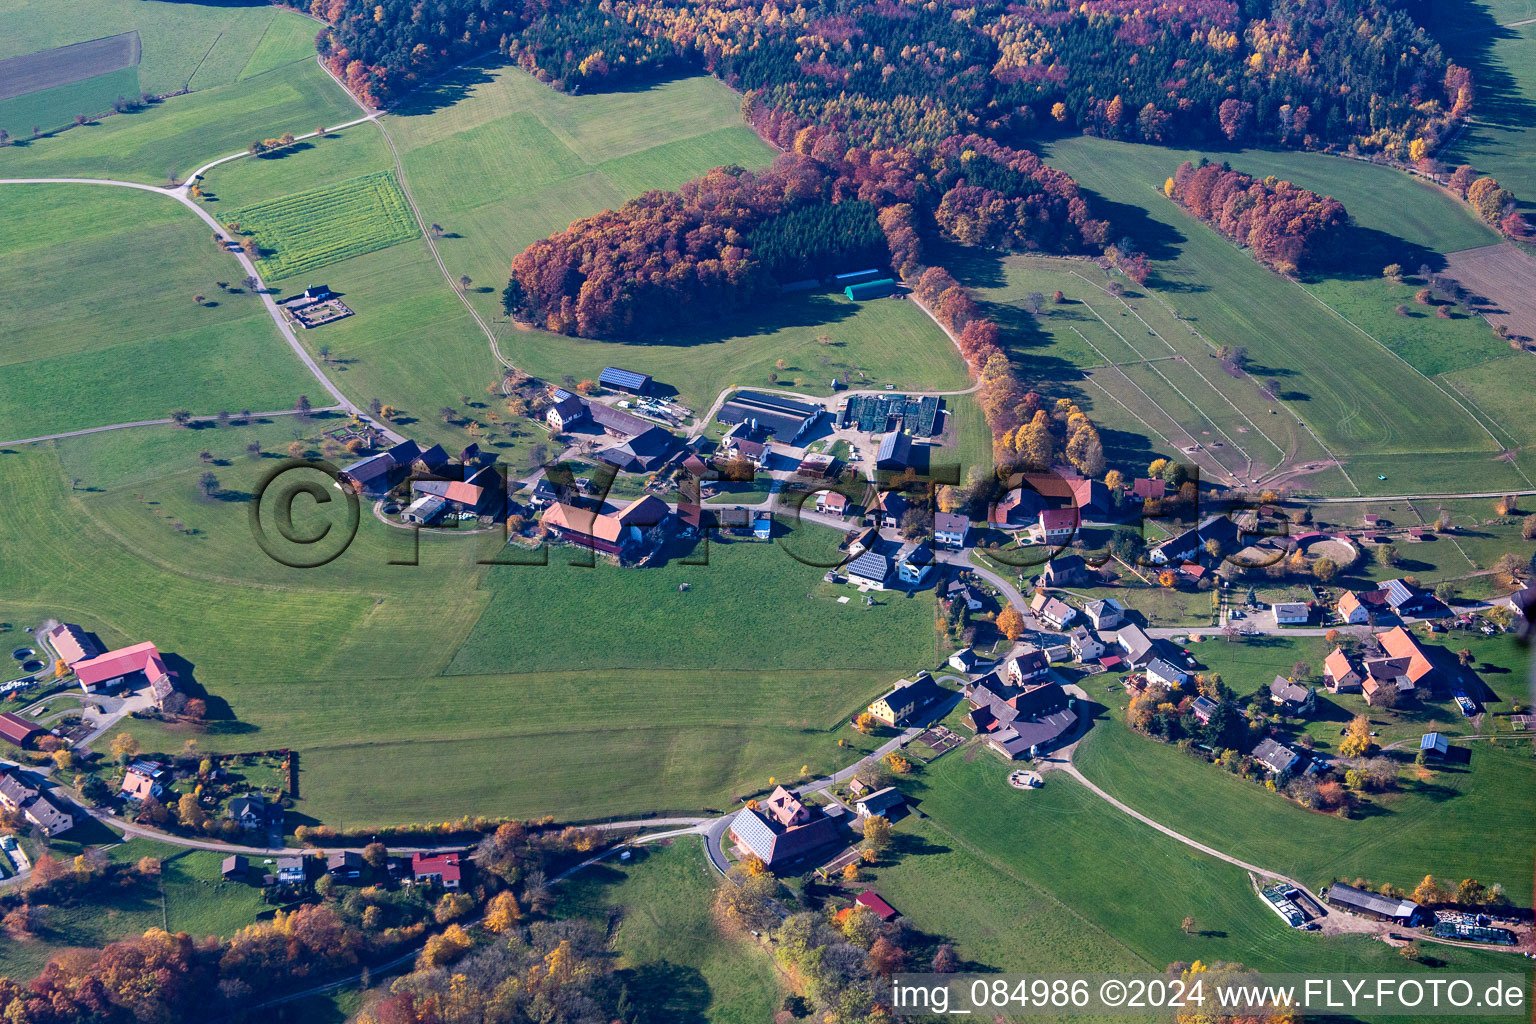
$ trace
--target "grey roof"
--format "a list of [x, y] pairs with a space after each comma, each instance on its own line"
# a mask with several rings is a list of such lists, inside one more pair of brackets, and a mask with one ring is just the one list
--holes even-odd
[[1299, 759], [1294, 751], [1270, 738], [1265, 738], [1252, 750], [1251, 755], [1274, 772], [1279, 773], [1288, 770]]
[[566, 394], [554, 402], [548, 411], [554, 411], [563, 423], [576, 420], [587, 414], [587, 405], [575, 396], [570, 394]]
[[904, 680], [881, 698], [898, 714], [903, 714], [907, 709], [923, 707], [944, 696], [948, 691], [939, 686], [933, 678], [925, 673], [914, 680]]
[[970, 521], [966, 515], [939, 512], [934, 515], [934, 529], [936, 533], [946, 533], [963, 534], [969, 529]]
[[934, 556], [932, 548], [925, 544], [919, 544], [909, 550], [902, 552], [901, 561], [920, 566], [930, 566], [934, 564]]
[[1303, 704], [1310, 695], [1311, 691], [1287, 678], [1277, 675], [1268, 688], [1272, 697], [1293, 704]]
[[905, 798], [901, 791], [893, 786], [889, 786], [863, 796], [856, 802], [864, 807], [871, 813], [878, 813], [905, 803]]
[[1207, 718], [1216, 711], [1221, 705], [1221, 703], [1205, 695], [1200, 695], [1193, 701], [1192, 710], [1198, 715], [1202, 715]]
[[1085, 606], [1085, 611], [1096, 617], [1106, 612], [1111, 612], [1115, 614], [1121, 614], [1124, 610], [1123, 606], [1116, 600], [1112, 598], [1090, 600]]
[[438, 444], [434, 444], [429, 448], [421, 451], [416, 457], [415, 461], [419, 461], [430, 470], [434, 472], [450, 463], [449, 457], [445, 450]]
[[845, 830], [841, 807], [834, 806], [820, 815], [813, 810], [813, 818], [807, 823], [788, 829], [777, 828], [755, 809], [743, 808], [732, 821], [731, 828], [739, 841], [770, 866], [793, 859], [838, 839]]
[[724, 424], [754, 423], [759, 431], [768, 433], [785, 442], [792, 442], [823, 410], [819, 407], [776, 396], [753, 391], [739, 391], [720, 408], [716, 419]]
[[891, 431], [884, 436], [879, 447], [876, 458], [877, 465], [882, 465], [886, 463], [894, 463], [902, 467], [908, 466], [911, 459], [911, 440], [907, 435], [899, 431]]
[[1422, 909], [1419, 904], [1407, 899], [1388, 897], [1336, 881], [1328, 889], [1327, 897], [1330, 901], [1340, 903], [1391, 918], [1409, 919]]
[[865, 551], [848, 564], [847, 571], [849, 575], [871, 580], [883, 582], [889, 574], [889, 559], [884, 555], [878, 554], [872, 551]]
[[1088, 567], [1086, 561], [1080, 556], [1073, 554], [1055, 556], [1047, 561], [1042, 571], [1043, 575], [1048, 578], [1068, 577], [1085, 572]]
[[1391, 579], [1380, 584], [1379, 588], [1387, 593], [1387, 602], [1394, 609], [1411, 605], [1417, 601], [1420, 595], [1409, 585], [1401, 579]]
[[586, 403], [588, 413], [594, 422], [608, 430], [631, 435], [640, 434], [654, 425], [649, 420], [599, 402]]
[[1154, 673], [1164, 679], [1181, 683], [1189, 678], [1189, 673], [1184, 670], [1161, 658], [1155, 658], [1146, 666], [1146, 670], [1149, 675]]
[[1146, 660], [1154, 651], [1154, 644], [1139, 627], [1132, 624], [1121, 627], [1117, 635], [1117, 642], [1128, 658], [1134, 663]]

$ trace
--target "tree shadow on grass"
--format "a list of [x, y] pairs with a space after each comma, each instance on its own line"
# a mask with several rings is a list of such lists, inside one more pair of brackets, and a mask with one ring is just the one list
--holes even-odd
[[691, 966], [674, 964], [664, 959], [619, 972], [621, 981], [628, 986], [635, 1005], [644, 1007], [643, 1019], [647, 1022], [674, 1024], [706, 1024], [705, 1012], [712, 1002], [712, 992], [701, 971]]
[[461, 67], [452, 73], [426, 85], [402, 99], [398, 105], [391, 108], [390, 114], [400, 117], [412, 117], [428, 115], [450, 107], [467, 97], [475, 86], [488, 84], [495, 81], [491, 71], [507, 66], [508, 62], [504, 55], [497, 53]]
[[766, 334], [788, 328], [829, 327], [852, 317], [859, 311], [856, 305], [835, 303], [826, 293], [784, 298], [777, 302], [771, 301], [724, 314], [717, 318], [697, 320], [691, 329], [681, 331], [627, 334], [621, 338], [601, 339], [610, 343], [683, 348], [722, 342], [730, 338]]

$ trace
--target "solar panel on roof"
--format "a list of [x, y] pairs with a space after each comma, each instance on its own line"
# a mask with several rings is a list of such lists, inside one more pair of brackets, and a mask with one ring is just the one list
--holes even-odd
[[636, 391], [643, 389], [650, 380], [649, 376], [620, 368], [612, 367], [605, 367], [600, 375], [599, 382], [604, 386]]

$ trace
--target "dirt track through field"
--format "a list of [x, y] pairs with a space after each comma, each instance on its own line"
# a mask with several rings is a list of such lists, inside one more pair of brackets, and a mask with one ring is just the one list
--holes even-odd
[[1475, 296], [1474, 305], [1492, 325], [1507, 327], [1513, 337], [1527, 342], [1536, 340], [1536, 261], [1508, 242], [1447, 254], [1446, 273], [1457, 280]]
[[137, 30], [116, 35], [0, 60], [0, 100], [9, 99], [138, 65], [141, 57], [141, 42]]

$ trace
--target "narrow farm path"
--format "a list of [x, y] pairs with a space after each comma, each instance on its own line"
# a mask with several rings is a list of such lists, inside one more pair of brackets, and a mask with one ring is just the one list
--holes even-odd
[[[21, 445], [81, 436], [97, 433], [145, 426], [168, 425], [175, 422], [168, 418], [127, 422], [8, 441], [0, 441], [0, 446]], [[305, 415], [297, 409], [275, 411], [253, 412], [249, 414], [251, 418], [265, 418], [285, 416]], [[188, 423], [214, 422], [219, 418], [215, 415], [196, 415], [189, 419]], [[312, 408], [308, 414], [339, 411], [344, 407], [339, 405]], [[243, 412], [239, 418], [245, 418]]]

